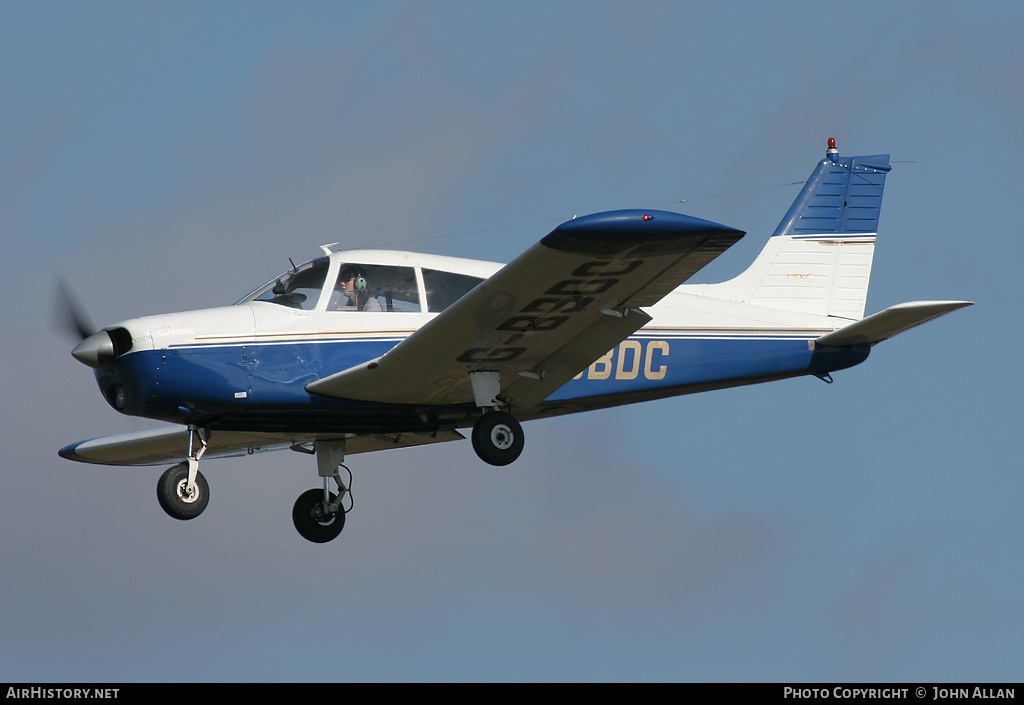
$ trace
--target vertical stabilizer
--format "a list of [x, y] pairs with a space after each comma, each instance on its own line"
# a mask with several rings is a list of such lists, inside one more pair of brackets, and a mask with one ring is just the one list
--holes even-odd
[[841, 157], [831, 138], [826, 158], [819, 163], [761, 253], [744, 273], [729, 281], [703, 287], [703, 295], [782, 309], [857, 320], [863, 318], [885, 179], [890, 168], [888, 155]]

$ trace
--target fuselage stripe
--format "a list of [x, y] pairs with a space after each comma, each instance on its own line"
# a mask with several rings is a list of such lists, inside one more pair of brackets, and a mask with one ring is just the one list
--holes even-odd
[[[283, 336], [278, 334], [268, 335], [204, 336], [167, 345], [163, 349], [185, 350], [227, 348], [245, 346], [276, 346], [302, 344], [375, 343], [398, 343], [406, 339], [415, 330], [391, 330], [367, 331], [355, 333], [296, 333]], [[657, 339], [674, 340], [812, 340], [825, 334], [833, 332], [836, 328], [779, 328], [769, 329], [714, 327], [658, 327], [638, 329], [630, 338], [641, 340]]]

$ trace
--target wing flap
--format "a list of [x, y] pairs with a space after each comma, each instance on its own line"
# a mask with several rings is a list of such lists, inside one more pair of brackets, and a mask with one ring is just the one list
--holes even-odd
[[406, 404], [460, 404], [474, 401], [468, 373], [483, 370], [499, 372], [501, 389], [531, 406], [555, 389], [649, 320], [638, 308], [654, 304], [743, 236], [741, 231], [671, 212], [618, 211], [577, 218], [558, 227], [541, 241], [380, 358], [311, 382], [306, 388], [311, 393], [349, 399]]
[[922, 301], [899, 304], [862, 319], [838, 330], [815, 339], [815, 345], [844, 346], [859, 344], [873, 345], [960, 308], [973, 305], [973, 302], [961, 301]]

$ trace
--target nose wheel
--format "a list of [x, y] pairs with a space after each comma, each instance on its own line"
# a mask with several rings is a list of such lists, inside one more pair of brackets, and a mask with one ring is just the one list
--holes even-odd
[[471, 436], [473, 446], [479, 458], [489, 464], [496, 466], [508, 465], [518, 458], [524, 448], [524, 436], [522, 428], [518, 421], [511, 415], [501, 411], [491, 411], [482, 415], [475, 424]]
[[159, 503], [166, 513], [173, 518], [181, 520], [190, 520], [200, 515], [206, 507], [209, 501], [209, 486], [204, 476], [197, 471], [193, 483], [189, 484], [189, 469], [187, 461], [170, 468], [164, 472], [158, 483], [157, 490], [157, 495]]
[[166, 470], [158, 481], [157, 490], [158, 502], [167, 514], [173, 518], [181, 520], [190, 520], [200, 515], [205, 509], [209, 501], [209, 487], [205, 478], [198, 470], [199, 462], [207, 449], [206, 432], [191, 424], [188, 428], [188, 448], [186, 460]]

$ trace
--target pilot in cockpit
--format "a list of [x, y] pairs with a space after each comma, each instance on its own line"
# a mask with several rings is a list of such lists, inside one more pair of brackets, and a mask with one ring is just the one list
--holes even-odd
[[366, 274], [362, 269], [354, 265], [349, 265], [340, 270], [337, 287], [349, 299], [346, 307], [359, 311], [382, 312], [383, 308], [380, 302], [376, 297], [370, 296]]

